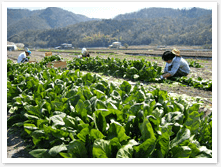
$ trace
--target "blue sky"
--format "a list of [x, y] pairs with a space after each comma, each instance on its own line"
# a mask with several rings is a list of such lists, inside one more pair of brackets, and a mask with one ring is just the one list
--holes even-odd
[[193, 7], [198, 7], [208, 9], [212, 9], [212, 5], [209, 4], [211, 3], [205, 2], [153, 2], [66, 2], [61, 2], [47, 3], [42, 2], [38, 3], [34, 2], [22, 3], [23, 2], [17, 3], [12, 3], [7, 5], [8, 8], [15, 8], [34, 10], [44, 9], [48, 7], [59, 7], [72, 12], [76, 14], [81, 14], [86, 16], [90, 18], [95, 18], [108, 19], [113, 18], [118, 15], [121, 14], [129, 13], [138, 11], [141, 9], [151, 7], [162, 7], [178, 9], [189, 9]]

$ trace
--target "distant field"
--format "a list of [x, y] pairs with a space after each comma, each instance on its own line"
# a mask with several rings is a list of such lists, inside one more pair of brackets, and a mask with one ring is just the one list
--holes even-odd
[[[173, 50], [171, 49], [176, 48], [180, 50], [181, 52], [181, 56], [190, 57], [197, 57], [201, 58], [206, 57], [210, 58], [212, 57], [212, 53], [211, 49], [203, 49], [202, 46], [168, 46], [164, 47], [160, 46], [131, 46], [127, 48], [123, 47], [119, 49], [107, 48], [88, 48], [88, 51], [91, 53], [112, 53], [119, 54], [138, 55], [151, 55], [158, 56], [162, 55], [164, 51], [169, 50]], [[63, 52], [68, 53], [79, 54], [81, 53], [81, 49], [68, 50], [64, 50], [44, 49], [40, 49], [37, 51], [50, 51], [59, 53]]]

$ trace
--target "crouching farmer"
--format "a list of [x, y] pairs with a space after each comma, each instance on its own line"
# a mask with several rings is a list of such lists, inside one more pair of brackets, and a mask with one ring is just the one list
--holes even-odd
[[162, 58], [166, 63], [166, 65], [164, 69], [164, 73], [161, 77], [161, 79], [175, 77], [179, 77], [186, 76], [190, 73], [190, 69], [188, 64], [187, 61], [180, 56], [180, 51], [176, 49], [173, 49], [171, 53], [171, 51], [167, 51], [163, 53]]
[[82, 51], [82, 57], [90, 57], [90, 55], [86, 48], [83, 48]]
[[25, 50], [27, 51], [23, 52], [18, 56], [17, 63], [22, 63], [27, 62], [30, 60], [26, 57], [31, 56], [31, 51], [29, 50]]
[[90, 57], [90, 55], [86, 48], [82, 48], [81, 55], [78, 55], [79, 60], [80, 59], [84, 57]]

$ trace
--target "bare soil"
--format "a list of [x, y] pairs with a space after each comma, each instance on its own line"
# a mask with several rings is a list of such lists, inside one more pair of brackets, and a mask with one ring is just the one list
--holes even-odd
[[[206, 91], [201, 89], [197, 89], [189, 86], [184, 87], [179, 84], [180, 83], [168, 84], [142, 83], [146, 86], [158, 86], [161, 90], [165, 90], [170, 93], [175, 93], [179, 95], [186, 95], [190, 97], [198, 97], [204, 102], [200, 110], [207, 115], [212, 111], [212, 91]], [[90, 56], [93, 57], [99, 56], [104, 58], [111, 57], [123, 58], [132, 59], [136, 59], [138, 58], [137, 54], [144, 54], [144, 59], [148, 61], [157, 61], [158, 65], [164, 67], [164, 62], [162, 62], [161, 57], [156, 56], [154, 59], [153, 56], [147, 56], [146, 54], [152, 55], [156, 55], [164, 53], [165, 48], [161, 48], [155, 51], [150, 48], [147, 50], [110, 50], [112, 51], [107, 50], [103, 50], [99, 51], [91, 50], [90, 52]], [[7, 130], [7, 158], [29, 158], [33, 157], [28, 153], [28, 142], [24, 142], [24, 141], [20, 136], [20, 130], [15, 128], [11, 128]], [[195, 78], [200, 77], [204, 79], [212, 79], [212, 60], [192, 59], [197, 61], [204, 68], [191, 68], [191, 73], [187, 76]], [[66, 60], [71, 60], [79, 54], [80, 55], [81, 50], [77, 50], [75, 53], [71, 52], [54, 52], [53, 50], [53, 55], [59, 55]], [[40, 62], [45, 56], [45, 52], [36, 51], [32, 51], [32, 56], [30, 57], [30, 61]], [[186, 55], [200, 57], [204, 56], [205, 57], [212, 57], [212, 52], [197, 52], [199, 51], [193, 52], [187, 51], [181, 54]], [[7, 58], [12, 60], [16, 62], [19, 55], [22, 51], [7, 51]], [[109, 81], [117, 79], [113, 77], [107, 76], [106, 77]], [[128, 53], [136, 53], [134, 54], [128, 55]], [[182, 47], [178, 47], [176, 48], [181, 49]], [[10, 116], [8, 114], [8, 119]], [[122, 78], [118, 78], [119, 80]]]
[[25, 142], [20, 136], [21, 129], [15, 128], [10, 128], [8, 129], [7, 130], [7, 158], [34, 158], [28, 153], [29, 151], [27, 150], [28, 142]]

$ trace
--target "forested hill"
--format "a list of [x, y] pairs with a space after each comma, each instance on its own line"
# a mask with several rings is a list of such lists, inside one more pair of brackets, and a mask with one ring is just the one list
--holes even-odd
[[52, 7], [51, 7], [41, 10], [36, 10], [32, 11], [25, 9], [7, 9], [7, 32], [8, 32], [7, 36], [9, 37], [22, 31], [31, 30], [40, 30], [54, 28], [60, 28], [75, 24], [81, 22], [95, 20], [85, 16], [77, 14], [64, 10], [60, 8]]
[[[166, 45], [203, 45], [212, 43], [212, 11], [198, 8], [193, 8], [189, 10], [179, 10], [163, 8], [147, 8], [149, 9], [144, 9], [137, 12], [118, 16], [113, 19], [108, 19], [98, 20], [76, 23], [67, 27], [50, 29], [24, 31], [8, 38], [8, 40], [17, 43], [23, 42], [27, 46], [54, 47], [64, 43], [71, 43], [75, 47], [92, 47], [101, 46], [106, 47], [114, 41], [119, 41], [123, 44], [134, 45], [147, 45], [151, 44]], [[150, 17], [147, 10], [150, 10], [152, 14]]]
[[191, 18], [195, 18], [204, 16], [208, 15], [212, 15], [212, 10], [207, 10], [199, 8], [192, 8], [188, 10], [186, 9], [180, 9], [162, 8], [146, 8], [144, 9], [139, 10], [141, 11], [120, 15], [116, 16], [114, 19], [120, 20], [125, 19], [132, 19], [141, 18], [145, 19], [150, 18], [148, 19], [157, 18], [167, 17], [176, 18], [180, 18], [184, 17]]

